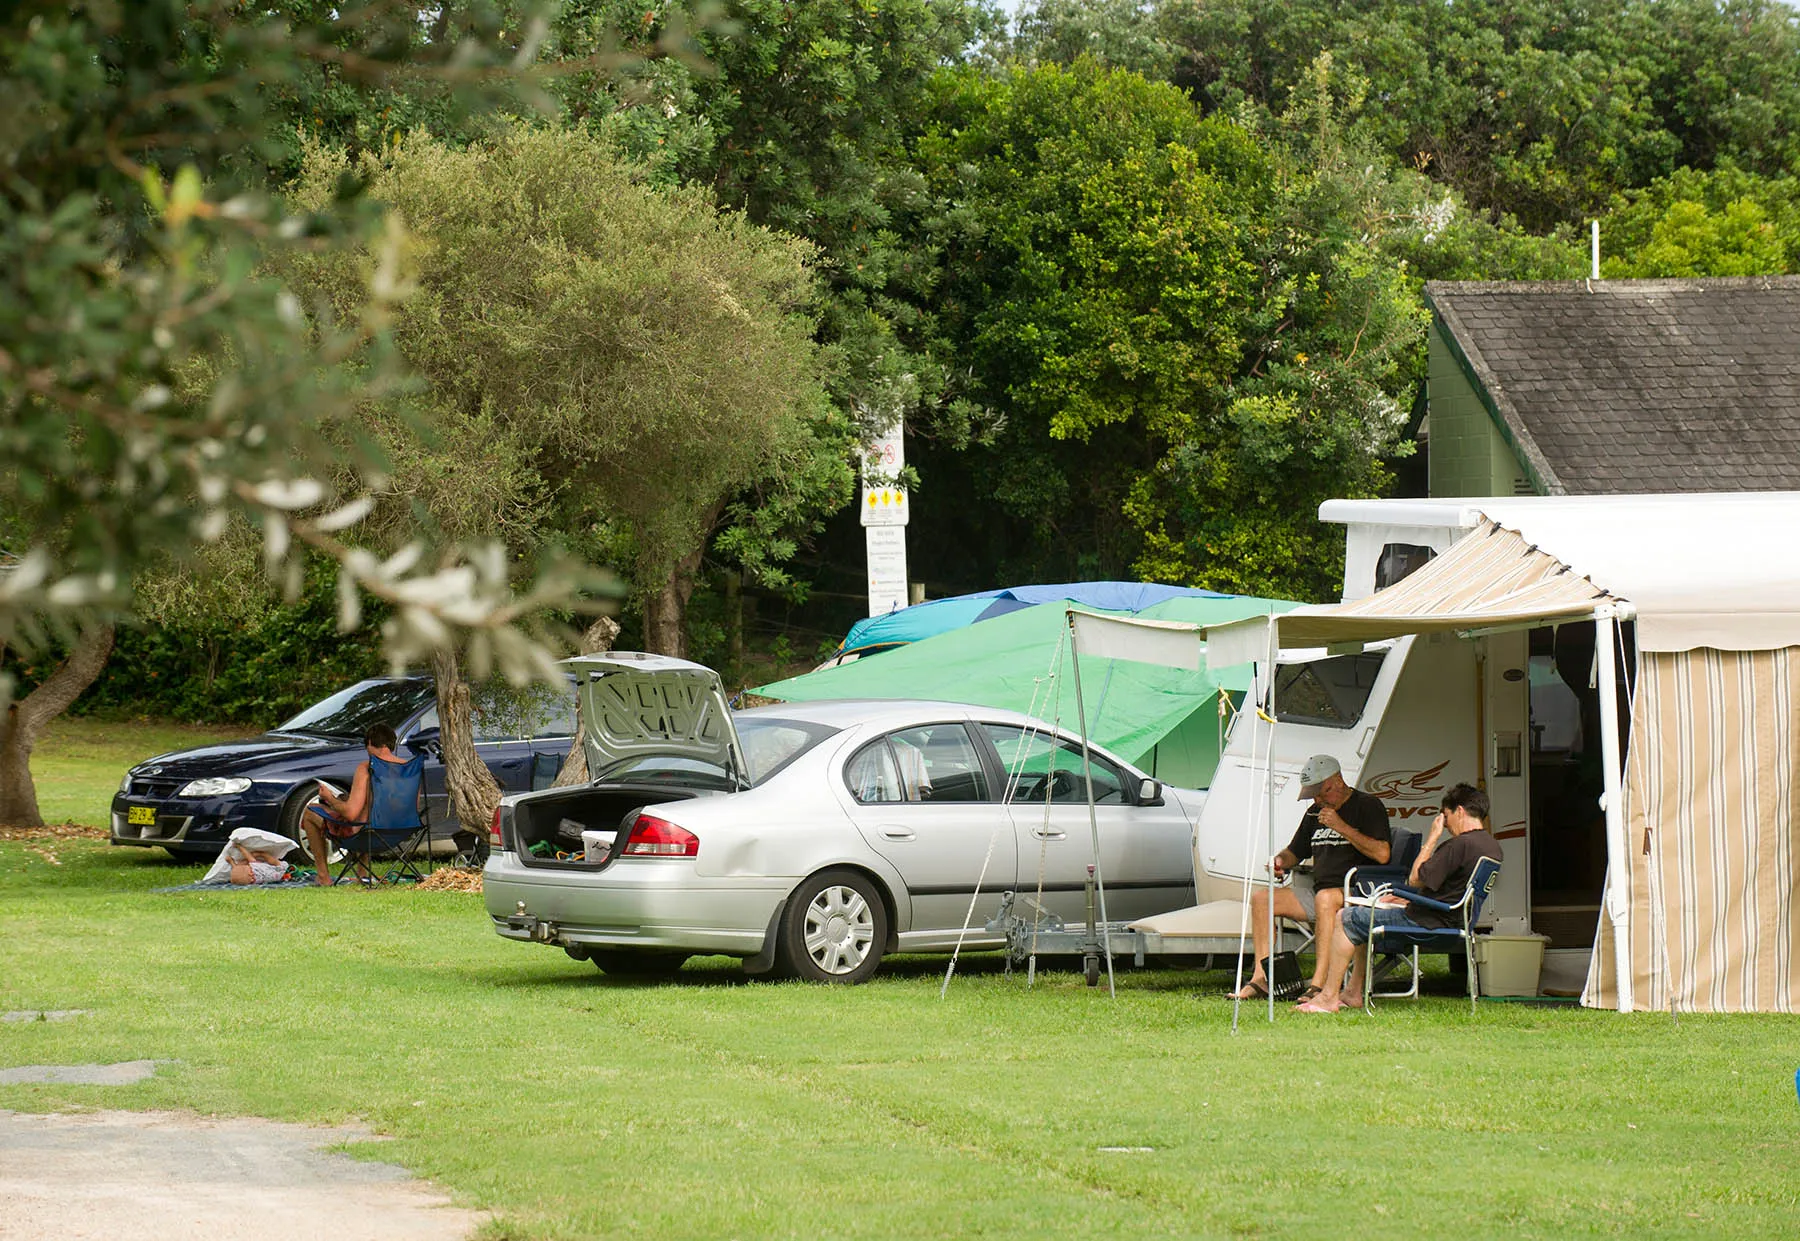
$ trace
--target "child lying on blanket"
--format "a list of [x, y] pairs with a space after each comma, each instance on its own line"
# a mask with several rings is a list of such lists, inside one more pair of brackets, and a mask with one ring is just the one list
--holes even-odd
[[229, 879], [232, 884], [241, 886], [259, 883], [278, 883], [287, 881], [292, 875], [292, 867], [273, 851], [261, 849], [248, 849], [236, 842], [226, 846], [227, 853], [231, 854]]

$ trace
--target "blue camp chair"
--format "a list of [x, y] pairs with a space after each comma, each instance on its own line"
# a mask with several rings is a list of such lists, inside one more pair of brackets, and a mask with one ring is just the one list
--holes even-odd
[[386, 877], [390, 882], [422, 880], [421, 865], [428, 865], [430, 834], [428, 806], [423, 790], [422, 770], [424, 755], [416, 752], [411, 758], [397, 763], [371, 755], [368, 820], [357, 833], [338, 842], [345, 853], [336, 878], [341, 882], [355, 865], [360, 873], [369, 871], [370, 857], [377, 852], [392, 854], [395, 860]]
[[[1371, 963], [1378, 953], [1401, 951], [1411, 947], [1415, 955], [1412, 997], [1418, 994], [1416, 956], [1419, 951], [1455, 953], [1460, 951], [1468, 956], [1468, 982], [1472, 1014], [1476, 1006], [1478, 984], [1473, 949], [1473, 931], [1484, 903], [1500, 870], [1500, 862], [1483, 857], [1476, 865], [1460, 900], [1454, 904], [1445, 904], [1398, 885], [1388, 889], [1388, 893], [1444, 915], [1457, 916], [1461, 925], [1437, 929], [1415, 929], [1372, 925], [1368, 947]], [[1371, 1004], [1373, 969], [1364, 969], [1364, 1006]]]
[[[1391, 834], [1390, 860], [1386, 863], [1362, 865], [1351, 869], [1346, 875], [1344, 893], [1346, 908], [1352, 896], [1370, 897], [1382, 890], [1405, 884], [1422, 848], [1423, 840], [1420, 834], [1396, 828]], [[1371, 956], [1368, 984], [1375, 996], [1386, 998], [1417, 997], [1419, 982], [1418, 950]], [[1408, 988], [1404, 990], [1374, 990], [1403, 966], [1410, 971]]]

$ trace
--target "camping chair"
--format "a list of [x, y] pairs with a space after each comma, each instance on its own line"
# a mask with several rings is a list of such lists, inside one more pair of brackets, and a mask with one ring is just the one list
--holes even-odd
[[[1406, 883], [1422, 848], [1423, 838], [1417, 833], [1396, 829], [1391, 835], [1390, 859], [1387, 863], [1366, 865], [1353, 868], [1347, 873], [1344, 886], [1345, 907], [1349, 907], [1351, 897], [1371, 898], [1379, 891]], [[1369, 966], [1369, 985], [1374, 995], [1384, 998], [1417, 997], [1419, 984], [1418, 950], [1415, 946], [1408, 952], [1382, 954], [1377, 960], [1372, 954]], [[1372, 990], [1403, 966], [1410, 971], [1408, 988], [1404, 990]]]
[[354, 834], [337, 842], [345, 853], [336, 877], [340, 882], [360, 860], [359, 872], [370, 871], [370, 859], [376, 851], [394, 854], [395, 861], [386, 878], [390, 882], [422, 880], [421, 865], [429, 865], [430, 834], [428, 804], [423, 791], [422, 769], [424, 754], [416, 754], [404, 761], [394, 762], [371, 755], [369, 759], [370, 775], [368, 821]]
[[[1371, 922], [1368, 950], [1372, 962], [1376, 953], [1411, 947], [1415, 953], [1415, 969], [1411, 994], [1415, 999], [1418, 994], [1416, 956], [1417, 951], [1454, 953], [1459, 950], [1468, 955], [1468, 983], [1472, 1014], [1476, 1007], [1478, 986], [1472, 936], [1481, 908], [1500, 870], [1500, 862], [1485, 857], [1478, 861], [1460, 900], [1453, 905], [1439, 902], [1397, 885], [1386, 892], [1444, 915], [1456, 915], [1460, 920], [1460, 926], [1432, 929], [1387, 928]], [[1372, 1002], [1372, 969], [1364, 968], [1364, 1011]]]

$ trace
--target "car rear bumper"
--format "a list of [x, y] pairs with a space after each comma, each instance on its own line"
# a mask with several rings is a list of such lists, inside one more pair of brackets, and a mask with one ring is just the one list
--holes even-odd
[[526, 867], [508, 852], [490, 856], [482, 879], [486, 907], [498, 935], [523, 942], [685, 951], [751, 957], [762, 951], [771, 919], [796, 880], [784, 878], [705, 879], [695, 875], [693, 862], [679, 859], [619, 859], [601, 873]]

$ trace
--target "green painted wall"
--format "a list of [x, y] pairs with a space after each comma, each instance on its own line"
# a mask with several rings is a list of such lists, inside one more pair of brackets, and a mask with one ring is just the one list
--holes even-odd
[[1490, 496], [1537, 493], [1535, 488], [1481, 400], [1442, 333], [1442, 324], [1435, 321], [1428, 338], [1429, 490], [1430, 497]]

